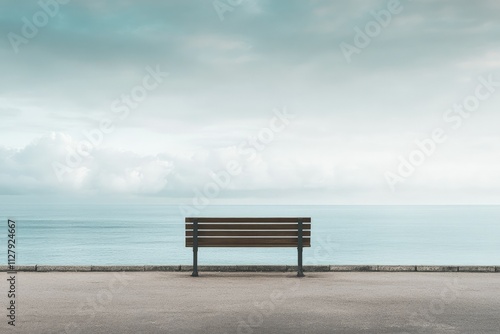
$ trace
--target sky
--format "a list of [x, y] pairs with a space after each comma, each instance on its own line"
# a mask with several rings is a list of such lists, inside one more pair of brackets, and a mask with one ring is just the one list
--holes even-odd
[[175, 203], [198, 209], [211, 204], [500, 204], [500, 85], [499, 2], [494, 0], [466, 1], [395, 0], [385, 1], [268, 0], [72, 1], [64, 0], [2, 1], [0, 5], [0, 198], [7, 199], [60, 197], [73, 200], [126, 199]]

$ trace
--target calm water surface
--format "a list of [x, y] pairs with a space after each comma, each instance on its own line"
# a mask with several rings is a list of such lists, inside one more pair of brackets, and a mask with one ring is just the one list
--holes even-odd
[[[212, 206], [203, 211], [203, 216], [309, 216], [313, 218], [312, 247], [305, 250], [304, 259], [305, 264], [458, 264], [500, 265], [500, 206]], [[6, 253], [7, 228], [6, 221], [8, 217], [17, 219], [17, 264], [101, 265], [122, 264], [136, 265], [149, 264], [189, 264], [192, 260], [192, 250], [184, 247], [184, 218], [177, 206], [143, 205], [11, 205], [4, 207], [0, 206], [5, 225], [0, 237], [2, 253]], [[200, 249], [199, 264], [294, 264], [296, 260], [296, 250], [292, 248], [228, 248], [222, 249]]]

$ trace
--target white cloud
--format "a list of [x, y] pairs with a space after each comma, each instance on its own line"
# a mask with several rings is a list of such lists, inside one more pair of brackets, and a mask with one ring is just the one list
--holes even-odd
[[277, 201], [283, 200], [282, 196], [293, 198], [307, 197], [307, 201], [316, 200], [322, 203], [386, 203], [420, 201], [426, 203], [437, 200], [441, 193], [445, 202], [453, 199], [453, 190], [463, 199], [465, 193], [486, 193], [482, 200], [490, 203], [496, 199], [495, 192], [500, 185], [500, 179], [497, 174], [500, 169], [500, 156], [493, 156], [489, 154], [492, 145], [496, 147], [500, 139], [488, 137], [471, 143], [469, 138], [459, 138], [447, 145], [438, 148], [439, 152], [418, 169], [417, 173], [400, 185], [396, 193], [391, 193], [383, 177], [385, 170], [398, 168], [396, 157], [400, 148], [381, 150], [376, 148], [381, 142], [361, 148], [355, 145], [361, 139], [353, 137], [351, 142], [342, 142], [343, 136], [336, 139], [329, 138], [329, 146], [314, 145], [314, 148], [301, 144], [292, 136], [286, 141], [276, 141], [253, 159], [248, 159], [240, 155], [236, 146], [224, 146], [204, 149], [184, 156], [174, 156], [167, 152], [154, 155], [141, 155], [133, 152], [116, 150], [108, 148], [97, 148], [90, 157], [64, 175], [63, 182], [59, 182], [52, 167], [54, 161], [63, 162], [69, 151], [77, 146], [77, 142], [68, 135], [61, 133], [53, 133], [36, 140], [22, 149], [0, 149], [0, 194], [53, 194], [106, 196], [111, 195], [152, 195], [189, 202], [196, 189], [202, 189], [208, 183], [213, 182], [210, 172], [219, 172], [224, 169], [228, 161], [237, 160], [242, 167], [242, 173], [232, 178], [229, 186], [221, 191], [219, 199], [241, 198], [244, 203], [252, 197]]
[[[38, 139], [23, 149], [0, 149], [0, 191], [4, 194], [28, 194], [32, 192], [53, 194], [62, 193], [94, 193], [101, 194], [112, 193], [135, 194], [149, 194], [158, 192], [166, 186], [168, 178], [173, 166], [171, 162], [156, 156], [142, 156], [134, 153], [114, 150], [107, 148], [95, 150], [92, 156], [85, 159], [79, 164], [68, 167], [64, 159], [77, 147], [77, 142], [67, 135], [62, 133], [53, 133]], [[59, 181], [53, 166], [55, 162], [67, 166], [62, 174], [62, 182]]]

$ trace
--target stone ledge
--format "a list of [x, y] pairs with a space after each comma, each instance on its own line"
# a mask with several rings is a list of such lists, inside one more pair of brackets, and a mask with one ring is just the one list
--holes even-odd
[[413, 272], [417, 271], [416, 266], [398, 265], [383, 265], [381, 266], [377, 266], [377, 271], [384, 272]]
[[330, 266], [330, 271], [377, 271], [378, 266], [366, 265], [353, 265], [345, 266], [341, 265], [337, 265], [335, 266]]
[[[329, 272], [330, 270], [330, 266], [326, 265], [304, 265], [303, 267], [303, 271], [306, 272]], [[297, 272], [298, 268], [298, 266], [287, 266], [287, 272]]]
[[37, 265], [22, 265], [18, 266], [15, 266], [15, 268], [17, 271], [21, 271], [32, 272], [37, 270]]
[[493, 266], [459, 266], [459, 267], [458, 271], [461, 272], [495, 272], [495, 267]]
[[[304, 265], [304, 272], [411, 272], [441, 272], [500, 273], [500, 266], [427, 266], [421, 265], [417, 266], [401, 265]], [[134, 272], [192, 272], [192, 266], [188, 265], [161, 265], [127, 266], [114, 265], [106, 266], [79, 266], [39, 265], [21, 265], [15, 267], [15, 271], [22, 272], [117, 272], [125, 271]], [[197, 268], [201, 272], [297, 272], [297, 266], [275, 265], [202, 265]], [[0, 272], [7, 272], [9, 267], [3, 264], [0, 268]]]
[[[198, 271], [201, 272], [287, 272], [287, 265], [241, 265], [243, 266], [235, 265], [202, 265], [198, 267]], [[180, 271], [185, 272], [189, 272], [193, 270], [193, 266], [181, 266]]]
[[369, 272], [378, 271], [378, 266], [374, 265], [334, 265], [330, 266], [330, 271], [337, 272]]
[[145, 266], [91, 266], [91, 271], [96, 272], [114, 272], [125, 271], [136, 272], [145, 271]]
[[458, 266], [417, 266], [416, 269], [417, 272], [458, 272]]
[[176, 266], [172, 266], [154, 265], [146, 265], [144, 268], [145, 271], [150, 271], [169, 272], [177, 272], [181, 271], [181, 267], [180, 265]]
[[[16, 265], [18, 266], [14, 266], [14, 270], [12, 271], [23, 272], [34, 272], [37, 270], [37, 266], [35, 265]], [[9, 266], [3, 265], [4, 266], [0, 266], [0, 272], [5, 272], [9, 271]]]
[[39, 272], [90, 272], [91, 270], [91, 266], [52, 266], [40, 265], [39, 267], [38, 265], [36, 271]]

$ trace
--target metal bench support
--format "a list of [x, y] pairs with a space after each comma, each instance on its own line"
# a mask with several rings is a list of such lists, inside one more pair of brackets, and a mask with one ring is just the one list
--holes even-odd
[[302, 219], [299, 219], [298, 222], [298, 271], [297, 276], [300, 277], [304, 277], [303, 270], [303, 223]]
[[194, 220], [193, 225], [193, 270], [192, 277], [198, 277], [198, 222]]

